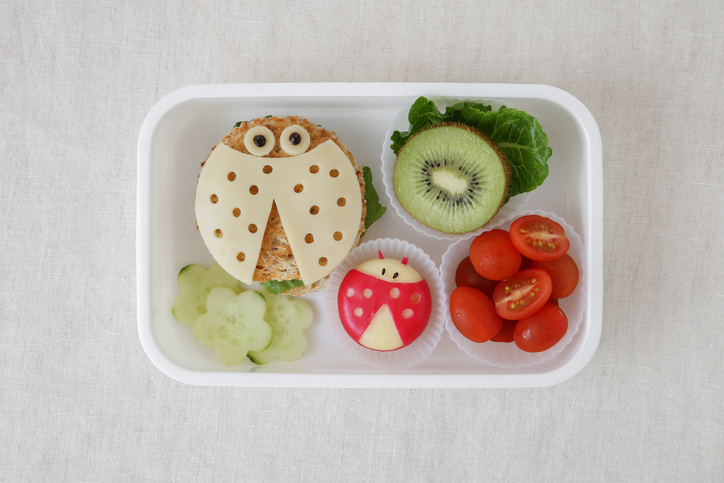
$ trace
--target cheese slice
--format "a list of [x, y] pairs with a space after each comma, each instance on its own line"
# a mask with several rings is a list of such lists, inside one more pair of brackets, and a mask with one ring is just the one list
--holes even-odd
[[259, 256], [265, 228], [274, 201], [303, 282], [308, 285], [328, 275], [336, 267], [352, 248], [359, 228], [362, 206], [360, 186], [354, 168], [345, 154], [334, 141], [328, 140], [312, 150], [298, 156], [278, 158], [259, 157], [239, 152], [219, 142], [204, 164], [197, 186], [195, 205], [197, 223], [204, 241], [215, 260], [230, 274], [244, 283], [251, 283]]
[[387, 305], [383, 305], [374, 316], [369, 325], [360, 338], [359, 343], [365, 347], [375, 350], [382, 351], [389, 351], [399, 349], [404, 345], [393, 319], [390, 309]]

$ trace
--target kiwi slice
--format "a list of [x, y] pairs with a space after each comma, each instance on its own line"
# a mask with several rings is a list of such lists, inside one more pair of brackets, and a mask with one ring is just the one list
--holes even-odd
[[510, 167], [503, 151], [486, 135], [469, 126], [455, 123], [442, 123], [422, 131], [410, 139], [399, 152], [393, 174], [394, 189], [399, 202], [409, 214], [425, 225], [441, 232], [452, 234], [466, 233], [481, 227], [491, 220], [505, 201], [510, 180]]

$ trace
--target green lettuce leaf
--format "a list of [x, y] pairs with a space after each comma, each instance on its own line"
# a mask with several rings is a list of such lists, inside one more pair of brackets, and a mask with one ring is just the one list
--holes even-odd
[[543, 183], [549, 172], [547, 161], [552, 154], [552, 150], [548, 145], [548, 138], [537, 120], [525, 112], [503, 106], [495, 112], [490, 106], [471, 102], [463, 102], [447, 107], [444, 113], [439, 112], [433, 101], [420, 96], [411, 107], [408, 117], [411, 126], [409, 131], [402, 133], [396, 130], [392, 136], [392, 148], [396, 155], [412, 136], [429, 126], [438, 124], [444, 121], [463, 123], [476, 128], [488, 136], [500, 146], [508, 158], [512, 172], [508, 197], [522, 193], [532, 191]]
[[281, 293], [285, 291], [297, 287], [305, 285], [301, 280], [289, 280], [281, 281], [271, 280], [266, 282], [261, 282], [261, 285], [269, 292], [276, 295]]
[[365, 231], [376, 221], [380, 219], [386, 211], [386, 207], [380, 204], [378, 195], [374, 187], [373, 182], [371, 169], [367, 166], [363, 166], [363, 175], [365, 186], [365, 200], [367, 208], [367, 211], [364, 224], [365, 228]]

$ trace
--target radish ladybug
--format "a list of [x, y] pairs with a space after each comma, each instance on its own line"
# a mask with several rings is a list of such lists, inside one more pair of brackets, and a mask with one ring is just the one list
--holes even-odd
[[429, 286], [416, 270], [408, 265], [408, 258], [404, 257], [402, 261], [386, 258], [378, 250], [378, 259], [368, 260], [346, 274], [341, 284], [337, 299], [340, 318], [343, 326], [352, 339], [364, 347], [379, 351], [390, 351], [399, 349], [413, 343], [424, 331], [430, 318], [432, 302]]

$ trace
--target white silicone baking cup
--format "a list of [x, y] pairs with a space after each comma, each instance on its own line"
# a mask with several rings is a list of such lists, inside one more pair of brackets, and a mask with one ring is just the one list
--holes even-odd
[[[476, 343], [464, 337], [453, 324], [449, 310], [444, 311], [446, 329], [452, 339], [463, 351], [481, 362], [497, 367], [509, 369], [529, 367], [544, 362], [562, 351], [578, 331], [583, 320], [586, 306], [586, 284], [587, 268], [585, 264], [585, 251], [580, 237], [569, 224], [555, 214], [541, 211], [529, 211], [520, 213], [500, 221], [494, 225], [486, 228], [485, 232], [497, 228], [508, 230], [515, 219], [528, 215], [538, 215], [550, 218], [562, 226], [570, 243], [569, 254], [577, 264], [579, 271], [579, 282], [573, 293], [568, 297], [559, 299], [559, 305], [568, 318], [568, 330], [562, 339], [550, 349], [537, 353], [522, 352], [514, 343], [502, 343], [494, 342]], [[444, 253], [440, 269], [444, 290], [445, 307], [449, 306], [450, 293], [456, 288], [455, 275], [458, 264], [469, 255], [469, 248], [476, 235], [462, 237]]]
[[[415, 366], [431, 355], [441, 338], [444, 322], [443, 289], [438, 268], [430, 257], [422, 250], [408, 242], [396, 239], [385, 238], [372, 240], [353, 249], [343, 261], [331, 274], [327, 282], [323, 299], [323, 303], [329, 325], [335, 337], [347, 352], [357, 360], [372, 367], [389, 370], [398, 370]], [[406, 256], [409, 260], [408, 265], [413, 268], [427, 281], [432, 297], [431, 315], [428, 325], [421, 335], [411, 344], [398, 350], [386, 352], [370, 350], [356, 343], [347, 333], [342, 325], [338, 312], [337, 297], [340, 285], [348, 272], [368, 260], [378, 258], [378, 251], [382, 252], [384, 257], [400, 260]]]
[[[400, 218], [417, 231], [432, 238], [453, 242], [460, 238], [461, 234], [449, 234], [438, 231], [423, 224], [408, 213], [398, 201], [394, 190], [393, 179], [394, 166], [397, 158], [391, 148], [392, 143], [391, 137], [395, 130], [402, 132], [408, 131], [410, 127], [408, 119], [409, 106], [400, 111], [394, 119], [390, 128], [387, 132], [383, 141], [381, 160], [382, 180], [391, 205]], [[525, 206], [531, 196], [531, 192], [520, 194], [511, 198], [486, 225], [471, 233], [476, 235], [488, 229], [489, 226], [517, 213]], [[440, 111], [444, 112], [445, 108], [456, 103], [467, 101], [489, 104], [495, 109], [506, 103], [493, 99], [456, 98], [437, 98], [432, 96], [428, 98], [434, 101]]]

